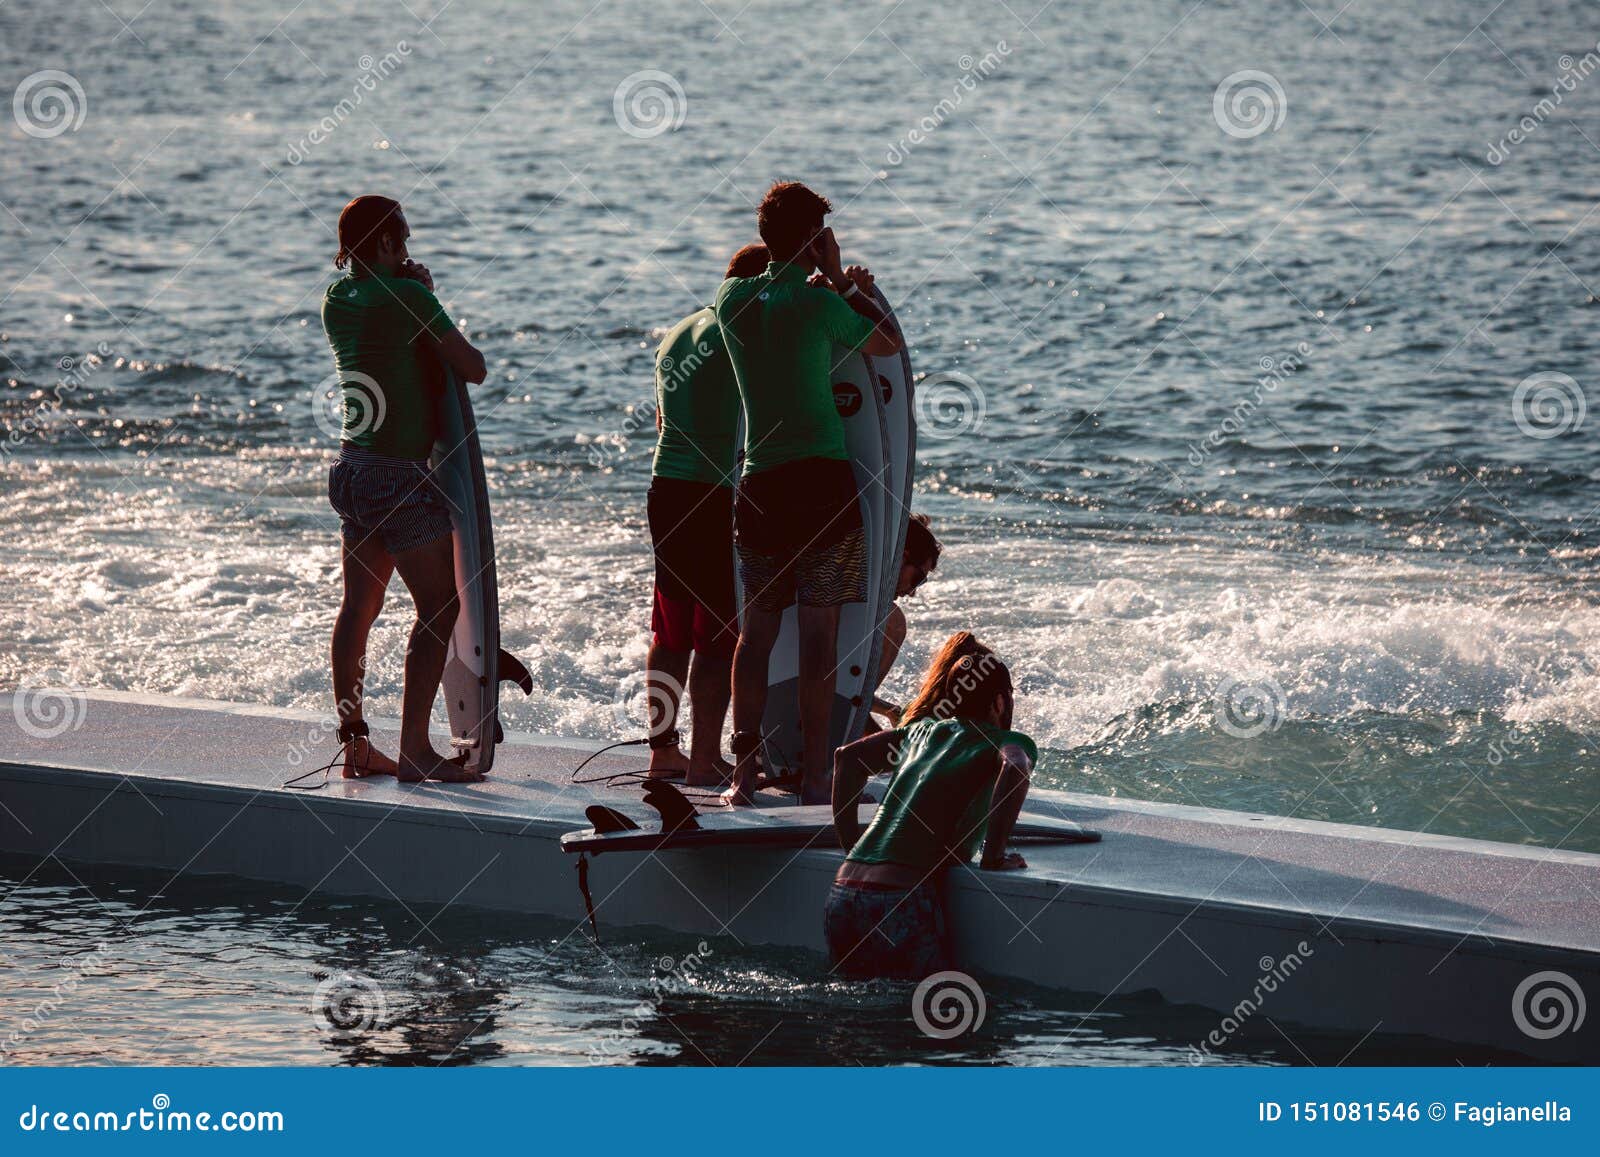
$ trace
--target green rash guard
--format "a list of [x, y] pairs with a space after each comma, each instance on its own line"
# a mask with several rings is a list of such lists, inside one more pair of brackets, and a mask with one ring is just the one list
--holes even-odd
[[[353, 378], [344, 382], [344, 441], [389, 457], [421, 460], [429, 457], [437, 432], [434, 400], [431, 388], [432, 363], [418, 343], [425, 333], [442, 340], [453, 324], [433, 294], [418, 281], [375, 274], [359, 277], [351, 274], [332, 284], [325, 293], [320, 317], [339, 373]], [[376, 405], [362, 376], [377, 383], [381, 396]]]
[[805, 271], [790, 263], [773, 262], [757, 277], [729, 279], [720, 287], [714, 308], [734, 371], [746, 419], [744, 474], [760, 473], [805, 457], [848, 460], [843, 425], [835, 407], [832, 382], [836, 346], [855, 351], [871, 337], [875, 327], [832, 290], [807, 285]]
[[981, 847], [987, 826], [1000, 749], [1007, 744], [1018, 744], [1031, 760], [1037, 760], [1037, 746], [1026, 734], [964, 719], [937, 720], [925, 717], [899, 730], [900, 757], [884, 799], [869, 825], [846, 858], [858, 863], [903, 865], [932, 871], [952, 853], [964, 863]]
[[713, 310], [707, 308], [690, 315], [671, 329], [660, 344], [656, 358], [656, 397], [659, 431], [652, 472], [655, 476], [731, 487], [736, 466], [736, 447], [740, 402], [734, 375]]

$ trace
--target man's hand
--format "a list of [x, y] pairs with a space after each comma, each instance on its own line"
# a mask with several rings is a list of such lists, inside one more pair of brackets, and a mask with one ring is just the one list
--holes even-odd
[[1007, 852], [999, 863], [992, 864], [986, 861], [980, 861], [980, 869], [991, 871], [1023, 870], [1027, 868], [1026, 860], [1017, 852]]
[[807, 280], [809, 286], [820, 288], [831, 288], [827, 276], [820, 271], [813, 272]]
[[870, 295], [875, 283], [873, 276], [866, 267], [853, 265], [843, 271], [845, 278], [862, 292]]
[[415, 280], [424, 285], [430, 292], [434, 292], [434, 284], [431, 273], [427, 267], [418, 262], [408, 259], [400, 268], [399, 275], [404, 278]]

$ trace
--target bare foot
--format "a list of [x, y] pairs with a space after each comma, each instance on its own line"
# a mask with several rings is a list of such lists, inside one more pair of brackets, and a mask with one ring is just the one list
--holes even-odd
[[430, 750], [419, 759], [402, 753], [396, 773], [397, 780], [409, 783], [418, 783], [426, 780], [452, 783], [479, 782], [483, 779], [482, 775], [474, 771], [469, 771], [460, 763], [446, 758]]
[[344, 778], [363, 778], [382, 775], [395, 775], [399, 769], [396, 761], [380, 751], [365, 737], [355, 737], [346, 746], [342, 774]]
[[691, 760], [685, 780], [686, 786], [699, 787], [718, 787], [728, 785], [733, 777], [734, 769], [732, 765], [719, 759], [707, 764], [700, 764]]
[[690, 760], [683, 753], [680, 747], [675, 746], [670, 748], [654, 749], [651, 753], [647, 779], [677, 779], [685, 776], [690, 771]]
[[752, 791], [748, 791], [742, 786], [736, 783], [721, 794], [721, 799], [726, 806], [735, 807], [756, 806]]

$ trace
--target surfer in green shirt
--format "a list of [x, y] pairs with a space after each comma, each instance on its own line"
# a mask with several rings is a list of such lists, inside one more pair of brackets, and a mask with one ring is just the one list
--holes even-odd
[[[647, 508], [655, 562], [651, 645], [647, 661], [651, 778], [684, 778], [691, 787], [724, 784], [731, 769], [721, 758], [721, 738], [730, 698], [730, 668], [739, 632], [734, 580], [733, 487], [736, 478], [740, 403], [733, 371], [712, 309], [692, 313], [669, 330], [658, 348], [655, 367], [657, 441]], [[770, 261], [764, 245], [748, 245], [735, 254], [724, 276], [731, 278], [758, 275]], [[692, 707], [693, 731], [689, 755], [682, 752], [677, 725], [679, 698], [686, 681]]]
[[[943, 886], [946, 868], [969, 862], [981, 845], [983, 870], [1007, 870], [1027, 867], [1021, 856], [1005, 850], [1026, 796], [1037, 749], [1030, 737], [1010, 729], [1015, 697], [1006, 664], [967, 631], [950, 637], [935, 657], [899, 728], [874, 734], [836, 752], [832, 802], [836, 832], [847, 857], [837, 874], [824, 913], [824, 931], [833, 970], [847, 976], [919, 980], [951, 966]], [[863, 834], [856, 816], [862, 790], [870, 775], [893, 771], [883, 800]]]
[[[350, 272], [327, 289], [322, 306], [322, 320], [344, 393], [341, 451], [329, 474], [329, 499], [341, 519], [343, 596], [333, 631], [331, 660], [345, 778], [389, 773], [404, 781], [479, 779], [433, 749], [428, 727], [458, 609], [449, 508], [431, 477], [428, 462], [436, 435], [437, 361], [441, 360], [467, 381], [480, 384], [487, 374], [484, 358], [455, 327], [434, 295], [430, 270], [409, 258], [409, 226], [398, 202], [380, 195], [352, 199], [339, 216], [336, 267]], [[413, 598], [416, 614], [405, 656], [401, 735], [398, 762], [372, 746], [363, 713], [367, 639], [396, 570]]]
[[[801, 802], [822, 804], [828, 800], [830, 714], [833, 706], [839, 617], [842, 604], [865, 601], [869, 568], [855, 480], [833, 395], [832, 370], [836, 346], [884, 357], [900, 350], [899, 336], [871, 294], [872, 276], [862, 267], [843, 268], [838, 244], [824, 220], [832, 205], [798, 182], [781, 182], [769, 189], [758, 209], [758, 231], [773, 260], [759, 276], [727, 279], [717, 294], [715, 313], [735, 374], [746, 423], [743, 470], [734, 502], [739, 575], [746, 597], [733, 674], [735, 780], [727, 801], [740, 805], [753, 803], [767, 694], [769, 661], [787, 605], [798, 604], [798, 715], [803, 738]], [[806, 283], [813, 269], [820, 269], [830, 289]]]

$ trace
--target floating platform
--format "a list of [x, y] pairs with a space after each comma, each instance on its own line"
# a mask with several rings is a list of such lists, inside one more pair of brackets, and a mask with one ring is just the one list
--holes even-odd
[[[1600, 1063], [1600, 1020], [1579, 1015], [1600, 993], [1600, 855], [1067, 793], [1034, 790], [1026, 814], [1077, 822], [1102, 833], [1102, 843], [1028, 846], [1028, 870], [995, 874], [960, 868], [951, 873], [951, 915], [960, 968], [1106, 997], [1142, 993], [1215, 1010], [1222, 1040], [1267, 1021], [1356, 1034], [1401, 1034], [1515, 1052], [1546, 1063]], [[391, 779], [331, 780], [320, 792], [285, 791], [284, 781], [331, 758], [337, 744], [326, 719], [270, 708], [99, 692], [78, 700], [54, 728], [35, 725], [20, 701], [0, 716], [0, 852], [48, 859], [137, 866], [184, 875], [233, 875], [330, 896], [371, 896], [411, 906], [459, 905], [560, 917], [587, 935], [585, 908], [561, 834], [588, 826], [583, 809], [601, 801], [649, 826], [655, 817], [633, 792], [570, 784], [570, 771], [597, 743], [511, 734], [484, 784], [402, 786]], [[820, 951], [822, 903], [841, 857], [839, 851], [728, 848], [594, 857], [588, 867], [601, 937], [622, 937], [649, 926]], [[640, 768], [638, 748], [596, 758], [585, 776]], [[374, 721], [374, 738], [394, 748], [394, 729]], [[1196, 1041], [1196, 1046], [1226, 1057], [1226, 1043]]]

